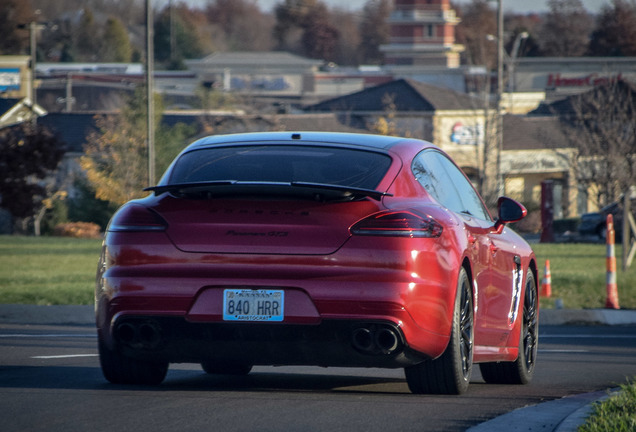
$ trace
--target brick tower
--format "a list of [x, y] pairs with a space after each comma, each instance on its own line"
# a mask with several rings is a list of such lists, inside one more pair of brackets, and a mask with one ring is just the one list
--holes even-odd
[[455, 43], [455, 26], [460, 22], [450, 4], [450, 0], [394, 0], [394, 9], [389, 19], [391, 30], [389, 43], [380, 47], [385, 56], [385, 64], [395, 66], [443, 67], [454, 68], [459, 67], [460, 61], [460, 54], [463, 50], [463, 46]]

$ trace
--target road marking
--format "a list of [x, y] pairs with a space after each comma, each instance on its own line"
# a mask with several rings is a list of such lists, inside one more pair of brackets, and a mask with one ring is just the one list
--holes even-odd
[[36, 359], [56, 359], [69, 358], [90, 357], [96, 357], [99, 355], [97, 354], [74, 354], [70, 355], [63, 355], [41, 356], [33, 356], [29, 358]]
[[614, 339], [636, 339], [636, 335], [618, 335], [596, 334], [571, 334], [573, 335], [565, 334], [558, 334], [554, 335], [540, 335], [539, 337], [540, 339], [545, 338], [559, 338], [578, 339], [593, 338]]
[[585, 353], [592, 352], [589, 350], [578, 350], [574, 349], [570, 350], [566, 349], [539, 349], [538, 352], [541, 353]]
[[97, 334], [90, 333], [92, 334], [0, 334], [0, 338], [95, 338]]

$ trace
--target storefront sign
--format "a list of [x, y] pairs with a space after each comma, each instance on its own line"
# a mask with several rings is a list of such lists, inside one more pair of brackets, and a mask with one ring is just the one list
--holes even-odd
[[568, 87], [589, 87], [607, 84], [611, 82], [615, 82], [622, 79], [622, 73], [615, 76], [603, 76], [596, 73], [593, 73], [586, 76], [572, 77], [562, 77], [560, 73], [550, 74], [549, 73], [547, 81], [547, 88]]
[[461, 123], [462, 122], [457, 122], [453, 125], [450, 137], [451, 142], [455, 144], [464, 145], [479, 145], [481, 138], [483, 135], [483, 128], [479, 125], [468, 126]]
[[17, 68], [0, 68], [0, 91], [4, 92], [12, 90], [20, 90], [20, 70]]

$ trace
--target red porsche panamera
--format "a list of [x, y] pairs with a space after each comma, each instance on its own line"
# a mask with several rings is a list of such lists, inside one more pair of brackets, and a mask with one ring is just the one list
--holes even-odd
[[275, 132], [206, 137], [190, 145], [177, 158], [148, 197], [127, 203], [116, 212], [108, 226], [97, 274], [96, 309], [101, 367], [106, 378], [113, 383], [159, 384], [165, 378], [169, 363], [199, 362], [207, 373], [247, 374], [254, 365], [303, 365], [404, 368], [409, 389], [415, 393], [461, 394], [468, 388], [473, 364], [478, 362], [485, 382], [527, 384], [534, 372], [538, 337], [537, 263], [530, 246], [504, 224], [522, 219], [526, 208], [509, 198], [499, 198], [497, 219], [493, 220], [473, 186], [446, 154], [430, 143], [413, 139], [357, 134]]

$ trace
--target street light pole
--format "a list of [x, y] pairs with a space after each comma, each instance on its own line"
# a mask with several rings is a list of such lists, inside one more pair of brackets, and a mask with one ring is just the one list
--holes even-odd
[[148, 182], [149, 186], [155, 186], [155, 171], [154, 120], [154, 105], [153, 97], [154, 81], [153, 72], [154, 68], [153, 23], [153, 16], [151, 4], [151, 0], [146, 0], [146, 80], [147, 102], [147, 140], [148, 162]]

